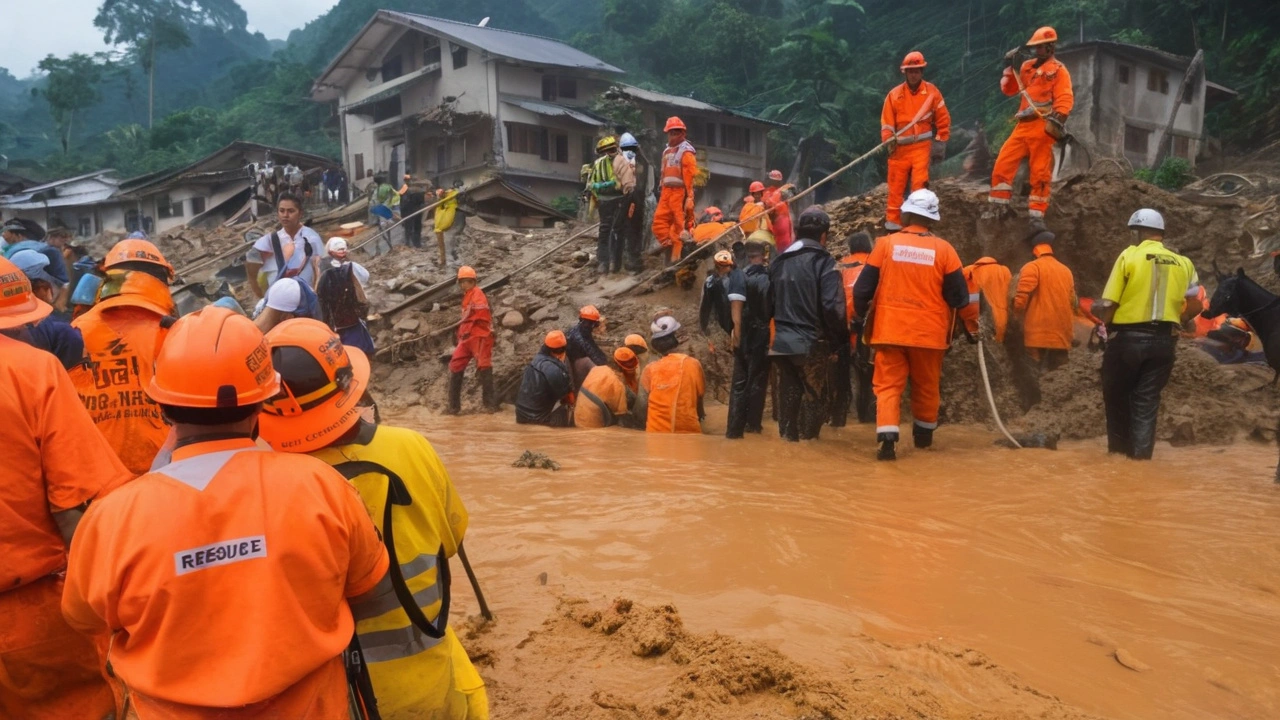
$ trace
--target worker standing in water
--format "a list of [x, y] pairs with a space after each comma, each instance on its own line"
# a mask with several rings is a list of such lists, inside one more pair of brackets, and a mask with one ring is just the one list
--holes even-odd
[[[926, 189], [913, 192], [902, 205], [904, 229], [881, 239], [874, 248], [853, 289], [856, 319], [871, 325], [870, 343], [876, 352], [873, 383], [876, 397], [878, 460], [895, 460], [898, 441], [901, 397], [910, 380], [914, 447], [931, 448], [940, 405], [940, 382], [943, 359], [951, 341], [954, 311], [970, 306], [971, 299], [958, 256], [951, 244], [929, 232], [933, 224], [940, 220], [937, 195]], [[976, 330], [977, 307], [965, 313], [966, 328]], [[868, 310], [874, 300], [874, 316], [868, 319]]]
[[0, 258], [0, 414], [0, 444], [4, 449], [3, 491], [0, 495], [0, 627], [0, 713], [6, 717], [57, 720], [64, 717], [99, 720], [118, 716], [115, 699], [99, 668], [97, 653], [92, 642], [69, 627], [60, 610], [69, 545], [87, 506], [107, 488], [123, 484], [133, 477], [87, 415], [67, 374], [54, 356], [11, 336], [49, 317], [54, 308], [34, 295], [27, 279], [10, 260]]
[[1106, 413], [1109, 452], [1125, 454], [1132, 459], [1149, 460], [1153, 454], [1160, 397], [1173, 369], [1178, 332], [1183, 323], [1203, 309], [1197, 297], [1200, 281], [1191, 260], [1162, 245], [1166, 227], [1162, 214], [1146, 207], [1133, 213], [1127, 226], [1134, 231], [1139, 244], [1130, 246], [1118, 256], [1100, 299], [1093, 305], [1092, 312], [1103, 324], [1098, 327], [1106, 342], [1102, 365], [1102, 390]]
[[1034, 50], [1035, 58], [1025, 61], [1016, 71], [1014, 66], [1021, 48], [1012, 49], [1005, 57], [1006, 66], [999, 85], [1006, 96], [1021, 96], [1015, 128], [1001, 148], [993, 168], [989, 198], [991, 203], [1007, 206], [1011, 200], [1014, 178], [1023, 159], [1028, 159], [1031, 185], [1028, 201], [1029, 216], [1034, 224], [1041, 223], [1048, 208], [1053, 170], [1053, 147], [1065, 134], [1064, 126], [1074, 106], [1074, 97], [1070, 75], [1066, 67], [1054, 57], [1058, 38], [1055, 28], [1045, 26], [1037, 30], [1025, 45]]
[[886, 209], [885, 229], [893, 233], [902, 229], [900, 208], [906, 193], [928, 187], [930, 161], [943, 159], [950, 134], [951, 119], [943, 98], [937, 87], [922, 78], [927, 63], [921, 51], [912, 51], [905, 56], [900, 69], [906, 80], [887, 94], [882, 110], [881, 140], [888, 143], [889, 151], [887, 174], [888, 195]]
[[862, 339], [862, 324], [855, 322], [852, 289], [862, 271], [873, 248], [870, 234], [864, 231], [853, 233], [847, 240], [848, 252], [838, 263], [845, 295], [846, 317], [850, 327], [850, 339], [848, 345], [841, 346], [837, 353], [837, 359], [832, 368], [833, 401], [831, 427], [845, 427], [850, 405], [856, 401], [856, 416], [859, 422], [870, 422], [874, 420], [874, 395], [871, 388], [871, 370], [870, 349]]
[[462, 316], [457, 332], [457, 344], [449, 362], [450, 373], [446, 414], [455, 415], [461, 413], [461, 393], [465, 369], [474, 358], [482, 393], [482, 401], [486, 411], [495, 412], [500, 408], [495, 396], [492, 366], [493, 335], [492, 330], [492, 314], [486, 295], [479, 286], [476, 271], [469, 266], [462, 266], [457, 272], [457, 283], [462, 293]]
[[567, 427], [571, 425], [574, 401], [574, 390], [572, 377], [566, 362], [567, 341], [564, 332], [557, 330], [547, 333], [540, 349], [524, 370], [515, 405], [517, 424], [536, 424], [554, 427]]
[[607, 365], [609, 360], [594, 338], [594, 331], [604, 322], [604, 317], [594, 305], [580, 307], [578, 322], [564, 334], [567, 344], [567, 364], [574, 379], [574, 389], [579, 386], [593, 367]]
[[[273, 365], [280, 374], [284, 391], [266, 402], [260, 420], [262, 437], [278, 452], [309, 454], [342, 472], [358, 490], [369, 515], [387, 545], [394, 548], [400, 576], [388, 572], [369, 595], [350, 601], [361, 651], [368, 666], [379, 713], [386, 720], [437, 717], [465, 720], [488, 720], [488, 707], [484, 685], [449, 623], [448, 559], [457, 554], [468, 525], [468, 512], [435, 450], [423, 436], [409, 429], [363, 421], [356, 400], [369, 389], [369, 359], [356, 348], [344, 348], [340, 338], [321, 323], [302, 319], [283, 322], [267, 335]], [[414, 607], [405, 607], [397, 586], [414, 599]]]
[[696, 149], [688, 142], [686, 125], [679, 117], [673, 116], [666, 121], [664, 129], [668, 137], [668, 147], [664, 150], [660, 167], [660, 178], [661, 192], [652, 225], [653, 234], [660, 246], [669, 250], [668, 261], [674, 262], [679, 260], [683, 252], [681, 234], [692, 229], [694, 222], [694, 179], [697, 172]]
[[157, 358], [168, 333], [168, 325], [178, 313], [168, 286], [173, 277], [173, 267], [150, 241], [128, 238], [114, 245], [102, 263], [106, 276], [98, 292], [98, 303], [71, 323], [82, 334], [87, 362], [71, 370], [71, 377], [86, 409], [126, 467], [137, 476], [147, 472], [170, 432], [158, 405], [145, 393]]
[[761, 241], [749, 240], [745, 243], [746, 268], [742, 271], [744, 300], [731, 302], [742, 307], [732, 310], [738, 337], [732, 347], [734, 362], [731, 381], [726, 438], [740, 440], [745, 432], [761, 433], [769, 366], [769, 349], [771, 330], [771, 284], [766, 260], [766, 247]]
[[662, 314], [652, 322], [650, 344], [661, 357], [647, 365], [641, 377], [642, 398], [640, 402], [647, 419], [646, 431], [656, 433], [701, 433], [701, 422], [705, 417], [703, 398], [705, 391], [705, 379], [701, 364], [693, 357], [676, 351], [681, 342], [678, 335], [681, 325], [675, 318], [667, 314]]
[[[347, 718], [348, 682], [343, 660], [356, 628], [347, 600], [373, 592], [388, 569], [388, 554], [357, 493], [338, 472], [316, 458], [261, 450], [255, 443], [261, 404], [283, 391], [263, 335], [250, 320], [225, 308], [211, 305], [176, 321], [159, 355], [146, 391], [173, 424], [177, 442], [171, 462], [127, 484], [88, 507], [72, 545], [62, 600], [63, 616], [74, 629], [109, 644], [108, 671], [128, 699], [130, 717], [203, 719]], [[295, 411], [335, 390], [331, 385], [307, 396], [288, 395]]]
[[1055, 369], [1065, 364], [1074, 339], [1074, 320], [1077, 303], [1073, 273], [1053, 255], [1054, 234], [1046, 230], [1038, 233], [1032, 238], [1034, 259], [1021, 268], [1013, 305], [1014, 314], [1022, 326], [1023, 342], [1029, 365], [1029, 375], [1023, 383], [1023, 409], [1028, 410], [1039, 403], [1041, 398], [1039, 379], [1042, 371]]
[[[620, 347], [614, 351], [612, 359], [617, 369], [607, 366], [596, 366], [590, 371], [579, 390], [579, 400], [574, 407], [574, 426], [581, 428], [602, 428], [617, 425], [636, 429], [638, 425], [632, 421], [630, 415], [638, 397], [633, 389], [638, 381], [637, 373], [639, 360], [633, 351], [626, 347]], [[637, 429], [645, 429], [640, 424]]]

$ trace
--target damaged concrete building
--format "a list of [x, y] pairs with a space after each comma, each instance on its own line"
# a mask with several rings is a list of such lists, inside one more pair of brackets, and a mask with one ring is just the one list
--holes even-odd
[[662, 152], [662, 125], [669, 114], [683, 117], [709, 177], [698, 204], [730, 204], [741, 199], [752, 180], [761, 179], [766, 170], [767, 134], [773, 123], [688, 98], [637, 88], [618, 82], [623, 70], [563, 43], [546, 38], [414, 14], [381, 10], [362, 28], [313, 83], [312, 100], [335, 104], [347, 172], [353, 180], [377, 172], [396, 178], [407, 171], [442, 186], [475, 188], [469, 198], [484, 219], [508, 225], [540, 225], [562, 215], [553, 206], [564, 208], [582, 190], [580, 168], [593, 160], [595, 139], [617, 131], [621, 121], [600, 107], [623, 105], [631, 122], [625, 128], [640, 138], [650, 159]]

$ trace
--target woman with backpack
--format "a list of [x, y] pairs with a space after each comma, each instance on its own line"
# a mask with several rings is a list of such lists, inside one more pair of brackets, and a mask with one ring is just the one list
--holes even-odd
[[357, 347], [372, 359], [375, 352], [373, 340], [366, 323], [368, 304], [364, 289], [370, 278], [368, 270], [361, 265], [350, 260], [347, 241], [340, 237], [332, 237], [326, 245], [330, 266], [321, 276], [317, 291], [323, 320], [337, 333], [345, 346]]

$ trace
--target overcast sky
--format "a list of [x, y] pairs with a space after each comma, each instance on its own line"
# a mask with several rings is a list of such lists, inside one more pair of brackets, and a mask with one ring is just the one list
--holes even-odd
[[[102, 0], [1, 0], [0, 25], [7, 39], [0, 48], [0, 67], [6, 67], [15, 77], [24, 78], [34, 70], [39, 61], [49, 54], [64, 56], [74, 52], [91, 53], [107, 49], [103, 42], [101, 31], [93, 26], [93, 19]], [[336, 0], [238, 0], [248, 15], [250, 31], [261, 31], [268, 39], [285, 39], [290, 31], [304, 25], [336, 4]]]

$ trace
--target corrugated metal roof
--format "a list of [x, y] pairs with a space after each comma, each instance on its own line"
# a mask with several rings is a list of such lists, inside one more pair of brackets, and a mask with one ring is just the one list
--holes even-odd
[[597, 127], [605, 125], [605, 121], [590, 114], [585, 111], [556, 104], [538, 101], [503, 97], [502, 101], [506, 103], [546, 117], [567, 117], [581, 123]]
[[106, 183], [118, 184], [119, 180], [103, 176], [116, 172], [112, 169], [103, 169], [73, 177], [61, 179], [33, 187], [26, 188], [26, 192], [31, 193], [36, 193], [74, 182], [89, 179], [98, 179]]
[[391, 11], [381, 11], [379, 13], [421, 29], [428, 30], [463, 44], [497, 56], [532, 64], [581, 69], [620, 74], [622, 70], [584, 52], [553, 39], [490, 27], [485, 27], [429, 16]]
[[55, 197], [45, 201], [32, 200], [33, 194], [29, 193], [0, 197], [0, 207], [10, 210], [31, 210], [71, 206], [93, 205], [112, 199], [116, 192], [115, 186], [88, 193], [81, 193], [64, 197]]
[[436, 67], [425, 67], [412, 71], [385, 83], [383, 89], [361, 100], [353, 102], [339, 109], [343, 112], [347, 112], [379, 102], [397, 95], [410, 84], [440, 69]]

